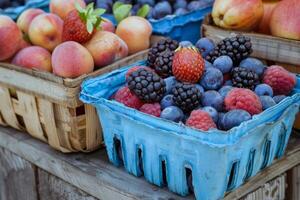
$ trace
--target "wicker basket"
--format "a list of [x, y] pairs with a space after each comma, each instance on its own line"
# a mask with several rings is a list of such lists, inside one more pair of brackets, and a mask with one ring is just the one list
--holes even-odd
[[54, 148], [65, 153], [70, 152], [90, 152], [100, 147], [103, 141], [101, 128], [98, 122], [96, 111], [92, 106], [84, 104], [79, 100], [80, 85], [85, 78], [91, 77], [112, 71], [120, 67], [146, 57], [148, 51], [144, 51], [116, 62], [113, 64], [96, 71], [90, 74], [79, 77], [75, 79], [64, 79], [50, 73], [26, 69], [6, 63], [0, 63], [0, 124], [28, 132], [32, 136], [40, 140], [48, 143]]
[[[240, 33], [249, 37], [250, 37], [253, 45], [253, 57], [261, 58], [262, 59], [275, 61], [270, 64], [277, 64], [284, 67], [291, 72], [300, 74], [300, 41], [286, 39], [263, 34], [244, 32], [235, 31], [222, 29], [216, 26], [213, 22], [211, 15], [210, 15], [205, 18], [202, 27], [202, 35], [210, 38], [216, 42], [221, 40], [231, 35], [234, 35]], [[300, 114], [295, 123], [295, 128], [300, 129]]]

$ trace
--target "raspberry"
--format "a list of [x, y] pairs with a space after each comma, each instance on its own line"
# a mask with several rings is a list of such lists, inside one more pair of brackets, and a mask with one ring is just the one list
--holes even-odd
[[144, 104], [139, 110], [144, 113], [158, 117], [160, 117], [161, 111], [161, 107], [159, 103], [155, 103], [153, 104]]
[[275, 95], [287, 95], [292, 91], [296, 84], [296, 79], [295, 75], [289, 72], [282, 67], [280, 66], [273, 65], [273, 66], [268, 67], [265, 71], [263, 78], [263, 82], [271, 86]]
[[206, 131], [212, 128], [216, 128], [216, 124], [214, 122], [212, 118], [209, 114], [208, 112], [200, 110], [194, 110], [191, 114], [189, 118], [187, 119], [186, 124], [187, 126], [191, 127], [204, 131]]
[[258, 96], [252, 91], [248, 89], [242, 88], [234, 88], [228, 93], [225, 99], [225, 106], [227, 111], [229, 111], [235, 109], [240, 109], [244, 110], [248, 112], [252, 115], [261, 113], [262, 111], [262, 105]]
[[114, 96], [114, 99], [119, 102], [122, 103], [127, 106], [132, 108], [139, 109], [143, 104], [136, 95], [131, 92], [127, 86], [120, 88]]
[[126, 80], [131, 74], [132, 73], [138, 70], [139, 69], [146, 69], [151, 71], [155, 71], [154, 70], [146, 66], [135, 66], [131, 68], [127, 71], [126, 76]]

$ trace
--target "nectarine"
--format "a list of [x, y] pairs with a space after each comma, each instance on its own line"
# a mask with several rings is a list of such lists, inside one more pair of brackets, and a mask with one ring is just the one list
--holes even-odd
[[51, 0], [49, 4], [50, 10], [50, 12], [55, 14], [59, 16], [60, 18], [64, 19], [70, 11], [74, 10], [75, 9], [75, 5], [76, 1], [82, 8], [85, 8], [86, 5], [84, 0]]
[[28, 34], [28, 30], [31, 23], [34, 18], [39, 15], [45, 13], [43, 10], [39, 9], [32, 8], [32, 9], [25, 10], [18, 18], [17, 23], [18, 26], [23, 33]]
[[257, 32], [265, 34], [269, 34], [271, 33], [270, 28], [270, 19], [274, 9], [279, 1], [265, 1], [263, 2], [264, 8], [264, 14], [260, 23], [257, 29]]

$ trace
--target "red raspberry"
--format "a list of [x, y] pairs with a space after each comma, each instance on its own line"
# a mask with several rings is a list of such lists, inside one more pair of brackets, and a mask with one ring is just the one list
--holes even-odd
[[242, 88], [233, 88], [228, 94], [225, 99], [225, 106], [227, 111], [229, 111], [235, 109], [240, 109], [244, 110], [248, 112], [252, 115], [261, 113], [262, 111], [262, 105], [258, 96], [252, 91], [248, 89]]
[[280, 66], [275, 65], [268, 67], [264, 73], [263, 80], [263, 82], [271, 86], [275, 95], [288, 95], [292, 91], [296, 84], [296, 76], [288, 71], [282, 67]]
[[191, 127], [204, 131], [206, 131], [212, 128], [216, 128], [216, 125], [211, 117], [207, 112], [200, 110], [194, 110], [191, 114], [189, 118], [187, 119], [186, 124], [187, 126]]
[[132, 74], [133, 72], [138, 70], [139, 69], [143, 69], [141, 68], [146, 69], [151, 71], [155, 71], [154, 70], [146, 66], [135, 66], [131, 68], [127, 71], [126, 75], [126, 79], [130, 76], [131, 72]]
[[160, 117], [161, 111], [161, 107], [159, 103], [156, 103], [152, 104], [144, 104], [140, 109], [141, 112], [151, 115], [158, 117]]
[[132, 108], [139, 109], [143, 104], [143, 102], [134, 94], [133, 94], [127, 86], [120, 88], [114, 96], [114, 99], [119, 102], [122, 103], [127, 106]]

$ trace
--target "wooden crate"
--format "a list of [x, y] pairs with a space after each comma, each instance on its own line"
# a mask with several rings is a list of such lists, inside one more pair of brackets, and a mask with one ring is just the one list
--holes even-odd
[[5, 63], [0, 63], [0, 125], [10, 126], [19, 130], [24, 130], [34, 137], [48, 143], [54, 148], [65, 153], [70, 152], [89, 152], [99, 148], [102, 143], [102, 132], [95, 109], [89, 105], [84, 105], [79, 99], [80, 85], [85, 78], [91, 77], [106, 73], [138, 60], [144, 59], [147, 55], [147, 50], [118, 61], [113, 64], [98, 70], [90, 74], [81, 76], [75, 79], [61, 78], [50, 73], [27, 69]]
[[[300, 74], [300, 41], [292, 40], [261, 34], [255, 33], [241, 32], [237, 31], [227, 30], [217, 27], [213, 22], [212, 18], [209, 14], [205, 19], [202, 26], [202, 35], [210, 38], [214, 41], [217, 42], [223, 39], [232, 35], [235, 35], [240, 33], [251, 38], [251, 41], [253, 45], [253, 52], [252, 56], [255, 57], [266, 60], [271, 60], [272, 64], [276, 64], [284, 67], [291, 72]], [[295, 122], [294, 128], [300, 129], [300, 113]]]

